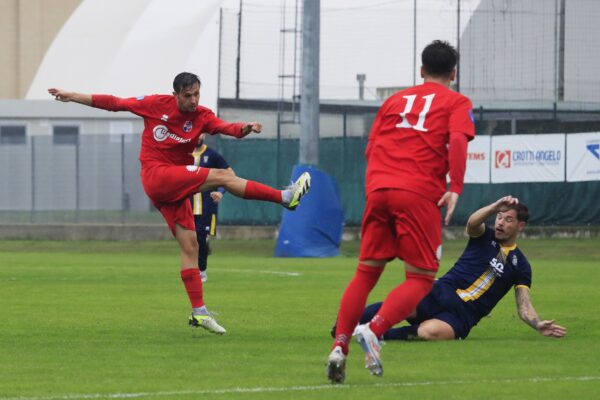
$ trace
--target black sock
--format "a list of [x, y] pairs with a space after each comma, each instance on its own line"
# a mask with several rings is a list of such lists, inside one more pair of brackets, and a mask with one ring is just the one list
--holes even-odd
[[199, 246], [198, 263], [200, 271], [206, 271], [207, 267], [207, 260], [209, 253], [209, 247], [206, 235], [202, 234], [197, 234], [197, 238]]
[[419, 340], [417, 332], [419, 325], [413, 325], [405, 326], [398, 328], [394, 328], [387, 331], [383, 336], [383, 340], [403, 340], [407, 341], [412, 340]]

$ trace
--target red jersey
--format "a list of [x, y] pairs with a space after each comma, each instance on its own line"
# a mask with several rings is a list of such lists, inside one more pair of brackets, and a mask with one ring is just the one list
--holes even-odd
[[144, 128], [139, 158], [143, 168], [148, 167], [156, 163], [174, 165], [194, 165], [193, 153], [201, 133], [213, 134], [218, 133], [236, 137], [242, 137], [242, 128], [245, 123], [230, 123], [220, 120], [210, 109], [200, 106], [193, 112], [181, 112], [177, 106], [176, 98], [171, 95], [155, 95], [124, 99], [108, 95], [92, 95], [92, 106], [111, 111], [128, 111], [144, 118]]
[[[370, 133], [366, 153], [367, 162], [366, 181], [366, 194], [385, 188], [401, 189], [414, 192], [436, 202], [446, 193], [446, 177], [449, 171], [449, 154], [448, 147], [451, 135], [466, 135], [469, 141], [474, 137], [474, 121], [471, 101], [466, 97], [438, 83], [426, 82], [426, 83], [398, 92], [386, 100], [378, 112]], [[458, 193], [462, 190], [466, 152], [465, 147], [462, 170], [453, 177], [456, 182], [452, 183]]]

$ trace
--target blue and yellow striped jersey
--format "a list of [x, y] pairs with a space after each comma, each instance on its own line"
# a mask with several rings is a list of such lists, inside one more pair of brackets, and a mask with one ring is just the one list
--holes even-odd
[[456, 294], [462, 301], [464, 307], [469, 314], [469, 319], [475, 323], [490, 312], [493, 308], [513, 286], [531, 286], [531, 268], [527, 259], [516, 245], [509, 248], [501, 246], [496, 239], [493, 229], [486, 227], [484, 234], [479, 237], [470, 239], [463, 253], [456, 263], [444, 276], [439, 279], [439, 284], [449, 284], [452, 288], [456, 288]]
[[[215, 203], [210, 196], [210, 192], [195, 193], [191, 199], [193, 212], [196, 222], [196, 230], [204, 231], [211, 235], [215, 235], [216, 221], [218, 209], [218, 204]], [[229, 168], [227, 161], [216, 151], [204, 145], [196, 148], [192, 154], [194, 158], [194, 165], [204, 168], [225, 169]], [[224, 192], [224, 188], [219, 188], [219, 191]]]

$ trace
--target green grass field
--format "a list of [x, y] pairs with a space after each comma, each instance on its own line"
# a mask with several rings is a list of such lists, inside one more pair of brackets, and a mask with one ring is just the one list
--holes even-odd
[[[542, 318], [554, 318], [569, 329], [567, 337], [559, 340], [542, 337], [519, 320], [512, 292], [472, 332], [468, 340], [437, 343], [387, 343], [382, 353], [386, 376], [379, 378], [371, 377], [364, 368], [361, 350], [352, 343], [345, 385], [331, 386], [326, 379], [324, 364], [331, 345], [329, 330], [334, 320], [341, 293], [356, 268], [357, 242], [345, 243], [342, 256], [329, 259], [272, 259], [273, 242], [259, 241], [216, 241], [210, 261], [208, 282], [205, 286], [205, 299], [210, 309], [219, 313], [218, 320], [229, 331], [222, 337], [187, 328], [189, 304], [178, 274], [178, 252], [174, 242], [0, 242], [0, 400], [56, 400], [133, 398], [140, 399], [393, 399], [591, 399], [600, 397], [600, 239], [558, 239], [554, 240], [522, 240], [519, 244], [533, 266], [532, 301]], [[379, 300], [404, 276], [401, 264], [391, 263], [370, 299]], [[445, 242], [442, 272], [446, 270], [462, 251], [465, 240]]]

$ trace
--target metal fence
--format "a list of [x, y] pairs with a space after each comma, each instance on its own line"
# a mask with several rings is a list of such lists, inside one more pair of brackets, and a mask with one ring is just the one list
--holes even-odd
[[[139, 176], [140, 166], [137, 158], [140, 142], [140, 135], [116, 135], [101, 134], [76, 136], [67, 141], [51, 136], [29, 136], [24, 143], [0, 143], [0, 223], [162, 223], [162, 217], [152, 206], [142, 189]], [[452, 223], [462, 225], [472, 210], [506, 193], [517, 195], [526, 203], [533, 205], [531, 223], [539, 225], [600, 225], [600, 209], [597, 200], [600, 196], [600, 181], [589, 182], [482, 184], [467, 184]], [[240, 176], [278, 187], [288, 185], [291, 172], [298, 159], [299, 144], [297, 139], [254, 139], [234, 140], [219, 138], [214, 144]], [[364, 179], [365, 167], [364, 150], [367, 140], [367, 134], [360, 136], [343, 136], [322, 138], [320, 143], [321, 159], [320, 167], [337, 181], [347, 225], [359, 225], [364, 205]], [[220, 220], [221, 224], [274, 225], [280, 223], [282, 208], [276, 205], [254, 201], [247, 201], [227, 195], [220, 206]]]
[[0, 143], [0, 221], [40, 223], [49, 222], [158, 222], [162, 220], [152, 208], [141, 186], [139, 175], [140, 167], [137, 158], [141, 135], [75, 135], [67, 139], [59, 135], [37, 136], [27, 136], [22, 143]]

